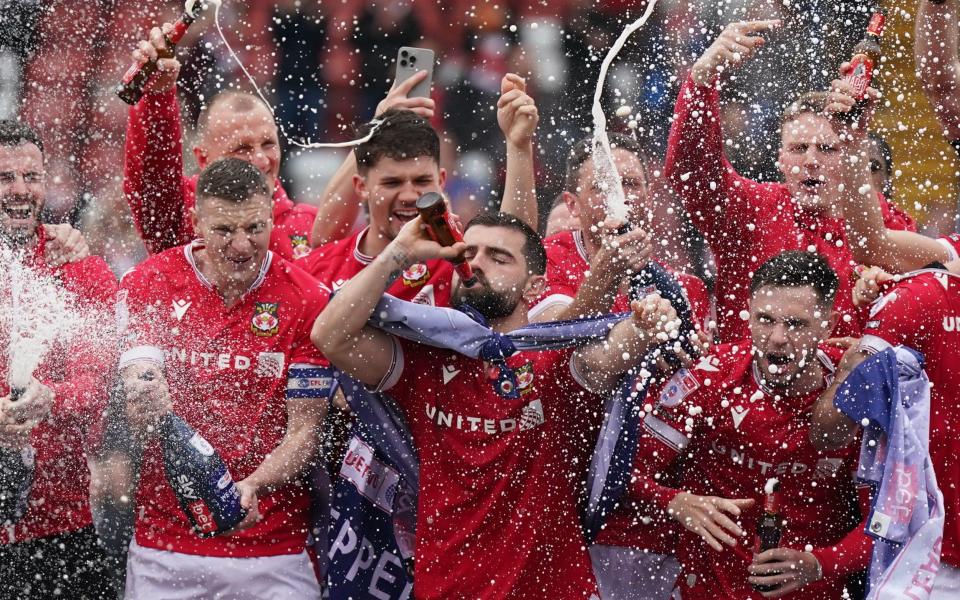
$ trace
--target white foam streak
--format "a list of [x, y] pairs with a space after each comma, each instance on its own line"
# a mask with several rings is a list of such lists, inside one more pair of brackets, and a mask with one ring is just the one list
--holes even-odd
[[348, 148], [362, 144], [370, 140], [383, 121], [379, 119], [372, 119], [370, 122], [372, 126], [368, 134], [362, 138], [344, 142], [301, 142], [287, 135], [282, 122], [276, 118], [274, 107], [266, 98], [250, 73], [228, 42], [220, 25], [220, 10], [223, 0], [216, 0], [208, 3], [214, 5], [214, 23], [221, 40], [231, 56], [241, 69], [262, 101], [267, 107], [276, 122], [282, 136], [291, 144], [304, 149], [329, 148]]
[[608, 70], [613, 61], [625, 44], [630, 35], [645, 25], [656, 6], [658, 0], [650, 0], [642, 16], [624, 29], [603, 60], [594, 95], [592, 112], [594, 127], [592, 155], [595, 182], [603, 195], [609, 216], [620, 219], [626, 219], [628, 211], [622, 185], [622, 180], [614, 162], [606, 129], [606, 118], [601, 107], [601, 98]]
[[6, 248], [0, 248], [0, 262], [7, 266], [6, 272], [0, 275], [0, 297], [4, 306], [3, 315], [0, 319], [0, 326], [7, 335], [8, 372], [7, 376], [10, 388], [23, 388], [28, 385], [37, 368], [55, 343], [66, 343], [71, 338], [84, 331], [90, 331], [89, 322], [77, 309], [74, 295], [66, 291], [52, 278], [40, 275], [21, 263], [19, 257]]

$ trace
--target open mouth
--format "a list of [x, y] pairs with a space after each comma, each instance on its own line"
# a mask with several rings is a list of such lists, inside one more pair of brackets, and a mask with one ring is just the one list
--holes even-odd
[[252, 261], [252, 257], [226, 257], [227, 262], [231, 265], [234, 269], [239, 270], [246, 268], [250, 263]]
[[777, 368], [776, 370], [770, 370], [773, 372], [779, 371], [783, 367], [791, 363], [793, 358], [786, 354], [771, 354], [767, 353], [766, 358], [768, 364]]
[[817, 178], [810, 177], [812, 178], [807, 178], [801, 181], [802, 188], [811, 193], [819, 193], [819, 189], [825, 182]]
[[414, 219], [418, 216], [418, 212], [415, 207], [410, 209], [398, 209], [392, 212], [393, 218], [402, 223], [408, 222]]
[[11, 201], [3, 202], [3, 211], [8, 215], [11, 220], [16, 220], [25, 221], [33, 218], [35, 205], [31, 202]]

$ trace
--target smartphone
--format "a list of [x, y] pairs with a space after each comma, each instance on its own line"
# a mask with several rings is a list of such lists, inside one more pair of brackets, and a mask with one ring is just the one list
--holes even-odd
[[396, 63], [396, 70], [395, 85], [408, 79], [418, 72], [424, 70], [428, 72], [426, 78], [411, 89], [407, 97], [420, 97], [429, 98], [431, 90], [435, 55], [433, 50], [414, 47], [401, 47], [398, 52]]

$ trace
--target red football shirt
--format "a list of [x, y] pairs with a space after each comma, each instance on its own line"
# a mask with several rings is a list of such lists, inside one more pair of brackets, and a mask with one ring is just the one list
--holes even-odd
[[[79, 309], [86, 312], [92, 326], [99, 322], [102, 327], [83, 339], [72, 339], [68, 346], [55, 344], [33, 375], [40, 381], [52, 389], [55, 397], [50, 416], [35, 427], [31, 435], [31, 443], [35, 452], [35, 472], [27, 513], [0, 540], [0, 545], [77, 530], [92, 524], [89, 502], [89, 476], [86, 453], [91, 428], [95, 427], [105, 406], [116, 356], [116, 340], [111, 331], [113, 299], [117, 289], [116, 279], [101, 257], [91, 257], [56, 268], [47, 266], [43, 258], [45, 238], [42, 232], [28, 267], [38, 275], [53, 278], [75, 298]], [[0, 396], [8, 395], [8, 355], [0, 351]], [[0, 333], [0, 347], [7, 348], [8, 332], [5, 328]]]
[[452, 598], [588, 598], [596, 589], [576, 502], [582, 487], [583, 464], [573, 460], [583, 411], [603, 405], [600, 398], [585, 391], [575, 380], [570, 364], [571, 351], [521, 352], [509, 358], [507, 364], [516, 370], [521, 399], [508, 400], [496, 395], [484, 363], [453, 352], [405, 342], [395, 342], [394, 365], [381, 386], [404, 410], [420, 459], [421, 488], [419, 494], [414, 595], [419, 599]]
[[[121, 282], [120, 319], [128, 321], [124, 361], [146, 348], [161, 349], [165, 357], [165, 371], [175, 410], [219, 452], [237, 482], [250, 475], [281, 441], [286, 429], [285, 397], [288, 392], [287, 374], [291, 364], [328, 365], [308, 338], [314, 321], [330, 296], [323, 286], [285, 260], [269, 253], [252, 288], [233, 307], [227, 308], [216, 290], [197, 268], [193, 253], [199, 241], [152, 256], [125, 275]], [[142, 546], [198, 555], [244, 557], [302, 553], [306, 538], [308, 498], [307, 488], [296, 481], [258, 499], [262, 521], [250, 529], [231, 536], [202, 539], [193, 533], [165, 477], [159, 445], [155, 440], [146, 448], [137, 498], [141, 511], [136, 527], [136, 542]]]
[[[142, 100], [130, 108], [124, 153], [124, 191], [137, 229], [148, 251], [155, 254], [190, 241], [194, 236], [190, 213], [195, 204], [195, 193], [198, 176], [185, 177], [183, 167], [182, 131], [179, 108], [175, 89], [161, 93], [144, 95]], [[318, 210], [314, 205], [292, 202], [278, 181], [273, 198], [274, 228], [271, 235], [270, 249], [288, 261], [298, 259], [311, 252], [308, 240]]]
[[[590, 267], [588, 254], [582, 230], [560, 232], [546, 239], [544, 245], [547, 255], [547, 288], [528, 312], [528, 316], [532, 319], [547, 309], [556, 306], [567, 306], [572, 302]], [[691, 305], [696, 324], [703, 326], [710, 313], [710, 298], [705, 286], [701, 280], [695, 276], [671, 271], [683, 288]], [[615, 312], [629, 311], [629, 299], [622, 293], [617, 297], [611, 310]]]
[[[846, 576], [867, 566], [871, 544], [864, 534], [858, 507], [859, 499], [853, 476], [859, 456], [857, 445], [831, 452], [820, 452], [809, 443], [809, 412], [822, 390], [797, 398], [778, 398], [760, 383], [747, 338], [738, 345], [720, 345], [691, 370], [681, 369], [664, 387], [653, 410], [644, 420], [645, 433], [637, 459], [648, 464], [632, 486], [631, 495], [642, 503], [665, 512], [668, 504], [680, 490], [729, 498], [754, 498], [757, 504], [744, 511], [738, 523], [751, 534], [762, 512], [763, 488], [769, 478], [776, 477], [781, 482], [782, 512], [786, 521], [782, 546], [803, 550], [809, 543], [822, 566], [825, 579], [802, 589], [808, 598], [841, 598]], [[680, 537], [675, 550], [683, 569], [679, 580], [682, 598], [727, 598], [734, 600], [762, 597], [747, 583], [747, 568], [752, 560], [753, 535], [718, 554], [698, 537], [675, 525]], [[834, 362], [843, 354], [837, 348], [825, 347], [818, 355], [827, 381], [833, 376]], [[678, 485], [669, 488], [662, 477], [677, 477], [676, 470], [681, 469]]]
[[861, 346], [873, 351], [880, 351], [891, 345], [907, 345], [924, 355], [925, 369], [932, 383], [931, 394], [929, 448], [937, 479], [944, 497], [946, 515], [941, 560], [951, 566], [960, 567], [960, 492], [956, 489], [960, 478], [960, 404], [960, 277], [943, 271], [925, 270], [909, 275], [872, 305]]
[[[749, 300], [749, 286], [754, 270], [768, 259], [786, 250], [812, 250], [824, 256], [841, 279], [835, 307], [841, 317], [834, 332], [836, 336], [859, 336], [863, 324], [862, 316], [852, 302], [854, 259], [849, 249], [844, 220], [812, 213], [794, 204], [789, 192], [783, 184], [755, 182], [738, 174], [723, 153], [719, 95], [714, 86], [700, 86], [688, 78], [678, 97], [668, 144], [665, 171], [694, 223], [710, 244], [717, 266], [716, 289], [718, 329], [721, 341], [732, 342], [749, 337], [748, 322], [741, 315], [747, 311]], [[877, 195], [887, 228], [915, 231], [913, 220]]]
[[[345, 239], [330, 243], [316, 249], [297, 264], [323, 284], [333, 291], [337, 290], [375, 259], [360, 252], [360, 242], [370, 229], [366, 228]], [[422, 263], [417, 263], [406, 269], [398, 279], [386, 290], [389, 294], [406, 301], [445, 307], [450, 305], [453, 268], [452, 264], [444, 260], [437, 259]]]

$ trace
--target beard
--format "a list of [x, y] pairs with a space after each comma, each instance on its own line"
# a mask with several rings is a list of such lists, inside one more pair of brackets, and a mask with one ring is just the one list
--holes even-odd
[[513, 293], [505, 292], [498, 292], [492, 289], [488, 282], [481, 272], [475, 271], [477, 278], [477, 283], [470, 287], [465, 287], [459, 280], [453, 291], [452, 298], [453, 307], [465, 303], [477, 310], [487, 321], [509, 317], [516, 309], [521, 299], [521, 292], [517, 291]]
[[[9, 246], [20, 247], [27, 245], [34, 240], [39, 220], [40, 203], [34, 195], [9, 195], [0, 198], [0, 241]], [[23, 211], [14, 211], [11, 206], [32, 205], [26, 215]], [[16, 225], [13, 221], [19, 221]]]

